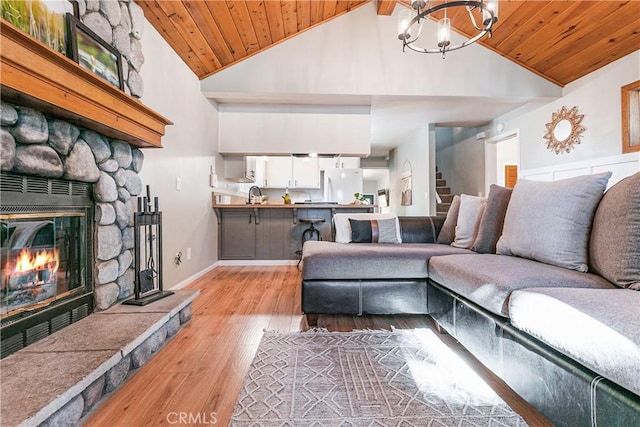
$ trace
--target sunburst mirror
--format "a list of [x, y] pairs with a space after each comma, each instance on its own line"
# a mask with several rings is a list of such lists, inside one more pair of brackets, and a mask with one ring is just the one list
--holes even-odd
[[543, 136], [547, 141], [547, 148], [553, 151], [557, 154], [564, 153], [569, 153], [574, 147], [574, 145], [580, 144], [581, 134], [587, 129], [581, 125], [584, 115], [578, 114], [578, 108], [575, 106], [569, 110], [565, 105], [557, 112], [552, 113], [552, 118], [551, 122], [546, 124], [547, 133]]

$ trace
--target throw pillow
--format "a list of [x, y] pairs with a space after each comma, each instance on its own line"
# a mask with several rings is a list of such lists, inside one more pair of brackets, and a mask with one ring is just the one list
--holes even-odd
[[602, 197], [612, 172], [599, 173], [550, 182], [518, 180], [513, 191], [506, 213], [503, 231], [497, 245], [497, 254], [514, 255], [539, 261], [545, 263], [583, 272], [587, 271], [589, 235], [595, 210]]
[[457, 222], [459, 212], [460, 202], [460, 196], [456, 195], [453, 198], [453, 199], [444, 222], [441, 230], [437, 238], [436, 243], [441, 244], [450, 245], [454, 241], [455, 237], [455, 229]]
[[358, 220], [349, 218], [352, 232], [352, 237], [351, 241], [354, 243], [399, 243], [397, 239], [396, 224], [396, 219], [362, 220]]
[[469, 249], [473, 244], [476, 238], [480, 222], [486, 203], [486, 199], [484, 198], [462, 194], [460, 198], [460, 205], [456, 228], [455, 229], [455, 239], [451, 245], [455, 247]]
[[512, 193], [512, 189], [493, 184], [490, 187], [485, 209], [481, 219], [476, 239], [471, 249], [475, 252], [495, 254], [497, 243], [502, 233], [505, 217], [510, 198]]
[[613, 186], [605, 193], [596, 211], [591, 234], [589, 258], [590, 266], [594, 271], [616, 285], [640, 291], [640, 172], [631, 176], [624, 179]]
[[349, 219], [369, 220], [376, 219], [378, 220], [383, 219], [394, 219], [396, 222], [397, 237], [398, 243], [402, 243], [400, 227], [398, 217], [392, 214], [366, 213], [336, 213], [332, 219], [335, 232], [335, 242], [344, 243], [349, 243], [352, 239], [352, 233]]

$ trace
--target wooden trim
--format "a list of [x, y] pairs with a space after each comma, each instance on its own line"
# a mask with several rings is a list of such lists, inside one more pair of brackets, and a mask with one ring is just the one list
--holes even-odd
[[24, 105], [39, 108], [44, 112], [96, 131], [110, 137], [126, 141], [137, 147], [162, 147], [161, 139], [165, 132], [165, 126], [173, 123], [135, 99], [61, 54], [52, 50], [42, 43], [2, 19], [0, 31], [0, 56], [1, 94], [3, 99]]
[[640, 121], [640, 80], [621, 87], [621, 94], [622, 136], [622, 153], [640, 152], [640, 147]]
[[383, 15], [388, 16], [392, 15], [394, 9], [396, 4], [396, 0], [378, 0], [377, 5], [377, 14], [379, 15]]

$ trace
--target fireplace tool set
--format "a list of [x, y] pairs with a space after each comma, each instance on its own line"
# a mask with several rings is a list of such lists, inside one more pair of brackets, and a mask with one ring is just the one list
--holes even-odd
[[[138, 208], [134, 215], [135, 263], [135, 293], [134, 298], [124, 301], [123, 304], [142, 306], [174, 294], [174, 291], [163, 291], [162, 269], [162, 213], [158, 209], [158, 197], [154, 197], [152, 210], [150, 187], [146, 186], [146, 197], [138, 197]], [[143, 239], [144, 244], [140, 245]]]

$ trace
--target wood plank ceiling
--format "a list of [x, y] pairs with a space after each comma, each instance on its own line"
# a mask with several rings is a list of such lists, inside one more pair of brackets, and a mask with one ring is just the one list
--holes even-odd
[[[499, 19], [491, 39], [485, 38], [481, 44], [520, 65], [561, 86], [573, 81], [640, 48], [640, 1], [584, 1], [500, 0]], [[202, 79], [307, 30], [361, 6], [371, 0], [247, 0], [135, 0], [143, 9], [146, 17], [198, 77]], [[463, 9], [457, 8], [458, 12], [448, 14], [454, 28], [462, 34], [471, 35], [472, 29]], [[411, 0], [380, 0], [377, 4], [378, 14], [390, 15], [396, 7], [409, 7]]]

